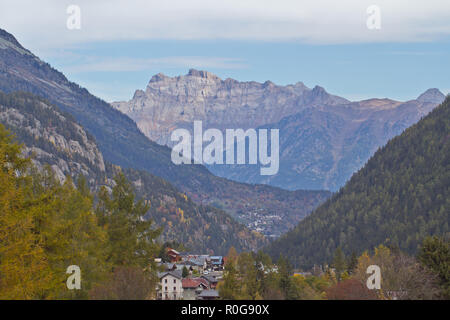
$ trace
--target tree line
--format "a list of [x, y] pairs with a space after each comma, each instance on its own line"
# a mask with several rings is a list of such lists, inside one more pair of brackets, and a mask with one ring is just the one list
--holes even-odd
[[[426, 238], [421, 245], [417, 256], [412, 256], [403, 252], [396, 247], [378, 246], [374, 249], [372, 254], [366, 250], [359, 257], [354, 253], [346, 256], [340, 248], [335, 251], [331, 265], [316, 265], [307, 272], [302, 272], [294, 269], [287, 259], [281, 255], [276, 263], [272, 262], [270, 256], [261, 251], [257, 253], [244, 252], [238, 255], [232, 247], [227, 255], [223, 281], [219, 282], [218, 287], [220, 298], [228, 300], [242, 299], [247, 300], [285, 300], [377, 300], [381, 299], [398, 300], [417, 300], [450, 299], [450, 241], [435, 236]], [[379, 266], [380, 288], [370, 288], [367, 284], [373, 274], [369, 266]]]
[[[11, 134], [0, 124], [0, 299], [113, 299], [121, 298], [136, 299], [151, 298], [154, 294], [156, 279], [156, 268], [153, 264], [154, 258], [159, 251], [159, 246], [155, 241], [161, 230], [154, 227], [152, 220], [143, 219], [149, 208], [143, 201], [136, 201], [132, 187], [123, 174], [118, 174], [115, 179], [115, 185], [110, 191], [105, 187], [101, 188], [96, 195], [92, 194], [84, 178], [80, 176], [75, 182], [68, 176], [63, 184], [56, 179], [51, 169], [39, 171], [34, 168], [29, 158], [22, 157], [21, 152], [22, 147], [15, 143]], [[66, 283], [67, 277], [66, 270], [69, 265], [78, 265], [81, 270], [81, 290], [68, 290]], [[137, 281], [147, 284], [138, 292], [127, 292], [126, 281]]]

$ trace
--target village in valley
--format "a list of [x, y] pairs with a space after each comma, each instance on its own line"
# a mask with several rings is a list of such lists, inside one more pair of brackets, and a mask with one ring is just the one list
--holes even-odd
[[[159, 272], [157, 272], [158, 282], [156, 289], [156, 300], [214, 300], [223, 299], [219, 291], [219, 286], [225, 282], [224, 274], [229, 272], [227, 262], [236, 261], [236, 258], [229, 258], [226, 256], [217, 256], [206, 254], [194, 254], [186, 252], [180, 252], [170, 247], [164, 247], [164, 257], [154, 258]], [[336, 277], [336, 270], [326, 265], [315, 265], [310, 271], [304, 272], [298, 269], [293, 269], [288, 272], [287, 277], [301, 281], [314, 281], [322, 277]], [[279, 266], [271, 263], [265, 264], [261, 262], [253, 261], [255, 267], [266, 276], [278, 274], [281, 276]], [[238, 277], [239, 281], [245, 281], [245, 279]]]
[[157, 290], [157, 300], [215, 300], [219, 298], [219, 292], [216, 290], [218, 282], [223, 279], [223, 271], [226, 258], [221, 256], [212, 256], [205, 254], [195, 254], [181, 253], [176, 250], [171, 248], [167, 248], [167, 256], [170, 261], [165, 262], [160, 258], [155, 259], [158, 266], [162, 271], [158, 273], [159, 284]]

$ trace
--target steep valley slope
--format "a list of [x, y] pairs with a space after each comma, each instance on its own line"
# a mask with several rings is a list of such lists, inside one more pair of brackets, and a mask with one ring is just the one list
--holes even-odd
[[162, 227], [161, 241], [177, 241], [193, 252], [221, 254], [226, 254], [232, 245], [239, 251], [256, 250], [267, 242], [264, 236], [238, 223], [229, 215], [223, 211], [210, 206], [197, 205], [188, 197], [165, 180], [141, 170], [122, 168], [104, 161], [94, 138], [87, 133], [69, 114], [64, 113], [46, 100], [28, 93], [17, 93], [5, 94], [0, 91], [0, 122], [14, 135], [16, 140], [23, 144], [23, 152], [25, 156], [30, 156], [35, 166], [41, 170], [46, 166], [50, 166], [58, 179], [62, 182], [70, 175], [75, 181], [80, 175], [85, 176], [93, 192], [103, 186], [110, 189], [114, 186], [114, 177], [119, 171], [123, 172], [132, 184], [138, 197], [151, 204], [147, 217], [155, 221], [157, 227]]
[[93, 136], [104, 159], [108, 162], [121, 167], [145, 171], [168, 181], [198, 204], [205, 205], [213, 205], [224, 210], [238, 220], [268, 236], [277, 236], [295, 226], [297, 222], [309, 214], [312, 209], [329, 197], [332, 193], [325, 191], [304, 191], [292, 192], [272, 187], [241, 183], [214, 176], [202, 165], [174, 165], [171, 160], [171, 150], [152, 141], [142, 134], [134, 121], [75, 83], [69, 81], [66, 77], [26, 49], [9, 33], [0, 29], [0, 90], [7, 93], [21, 91], [31, 93], [45, 99], [73, 117], [86, 131]]
[[371, 250], [379, 244], [387, 245], [415, 255], [424, 237], [431, 235], [442, 236], [449, 239], [450, 233], [450, 96], [444, 102], [416, 124], [406, 130], [400, 135], [394, 138], [372, 156], [364, 167], [356, 173], [342, 189], [301, 222], [292, 230], [267, 247], [267, 251], [275, 258], [282, 254], [290, 258], [297, 266], [310, 267], [314, 264], [330, 263], [338, 246], [347, 256], [353, 253], [360, 254], [366, 250]]

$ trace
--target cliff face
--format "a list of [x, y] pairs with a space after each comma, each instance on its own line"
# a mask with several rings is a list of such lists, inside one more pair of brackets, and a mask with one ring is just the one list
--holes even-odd
[[223, 130], [229, 128], [277, 128], [280, 133], [280, 171], [274, 176], [261, 176], [259, 166], [221, 165], [213, 165], [207, 166], [214, 174], [241, 182], [267, 184], [291, 190], [302, 189], [318, 189], [338, 190], [369, 158], [378, 148], [416, 122], [444, 100], [444, 95], [438, 89], [429, 89], [415, 100], [401, 102], [388, 99], [372, 99], [356, 102], [351, 102], [343, 98], [329, 94], [319, 86], [310, 89], [300, 82], [294, 85], [278, 86], [269, 81], [264, 83], [250, 82], [241, 82], [231, 79], [223, 80], [213, 74], [206, 71], [190, 70], [187, 75], [172, 77], [159, 74], [152, 77], [145, 91], [137, 90], [131, 101], [112, 103], [114, 107], [131, 117], [146, 136], [160, 144], [173, 145], [170, 139], [171, 132], [177, 128], [185, 128], [192, 131], [193, 120], [202, 120], [204, 128], [217, 128]]
[[105, 174], [105, 165], [103, 157], [94, 140], [71, 116], [60, 112], [56, 107], [43, 100], [24, 93], [19, 93], [12, 95], [6, 95], [0, 92], [0, 122], [13, 133], [20, 142], [24, 143], [24, 156], [32, 156], [35, 165], [42, 169], [44, 165], [50, 165], [61, 182], [65, 180], [66, 175], [74, 177], [81, 175], [87, 177], [91, 186], [97, 185]]
[[174, 127], [190, 127], [194, 120], [202, 120], [205, 126], [222, 129], [229, 128], [254, 128], [263, 124], [276, 122], [287, 116], [299, 112], [304, 106], [333, 105], [349, 102], [345, 99], [330, 95], [321, 87], [310, 89], [300, 82], [294, 85], [284, 86], [278, 86], [269, 81], [264, 83], [252, 82], [241, 82], [231, 79], [223, 80], [210, 72], [191, 69], [187, 75], [175, 77], [169, 77], [162, 74], [158, 74], [152, 77], [145, 91], [137, 90], [130, 101], [111, 103], [114, 107], [131, 117], [137, 124], [141, 131], [151, 139], [161, 144], [170, 145], [170, 133]]

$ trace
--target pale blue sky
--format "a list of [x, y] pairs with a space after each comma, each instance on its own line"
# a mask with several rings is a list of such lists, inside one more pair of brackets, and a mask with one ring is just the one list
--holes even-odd
[[[450, 90], [450, 0], [377, 0], [376, 4], [380, 10], [380, 30], [367, 29], [368, 8], [374, 4], [373, 0], [316, 0], [312, 1], [278, 0], [89, 0], [2, 0], [0, 7], [0, 26], [15, 35], [23, 45], [61, 71], [71, 80], [77, 82], [99, 97], [109, 101], [130, 99], [136, 89], [144, 89], [152, 75], [161, 72], [173, 76], [187, 73], [189, 68], [208, 70], [223, 78], [229, 77], [242, 81], [272, 81], [279, 85], [303, 81], [309, 88], [319, 84], [329, 92], [354, 100], [376, 97], [387, 97], [400, 100], [413, 99], [428, 88], [436, 87], [447, 94]], [[68, 6], [73, 4], [80, 7], [81, 30], [67, 30]]]
[[171, 76], [186, 74], [190, 67], [211, 71], [224, 79], [228, 77], [244, 81], [253, 81], [263, 82], [269, 79], [277, 84], [288, 84], [301, 81], [310, 87], [317, 85], [323, 86], [329, 92], [354, 100], [376, 97], [403, 100], [413, 99], [428, 88], [436, 87], [445, 93], [450, 92], [450, 41], [429, 43], [399, 44], [394, 43], [323, 45], [309, 45], [291, 42], [233, 41], [226, 40], [204, 41], [171, 40], [173, 41], [123, 41], [83, 45], [79, 48], [71, 50], [71, 59], [66, 54], [47, 56], [46, 60], [63, 72], [71, 79], [85, 86], [91, 91], [108, 101], [130, 99], [136, 89], [144, 89], [152, 75], [161, 72]]

